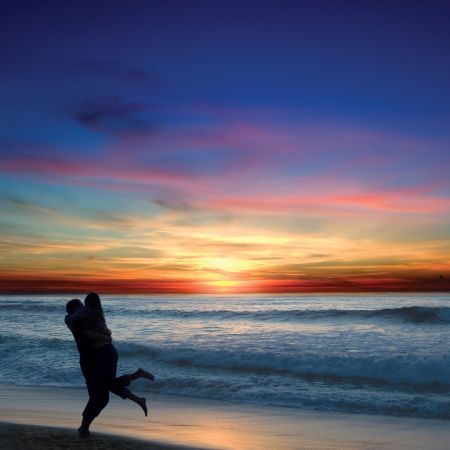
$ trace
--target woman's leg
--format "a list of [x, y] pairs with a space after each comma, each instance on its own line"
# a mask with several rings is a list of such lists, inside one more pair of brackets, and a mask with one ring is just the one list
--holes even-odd
[[145, 416], [147, 416], [148, 412], [148, 410], [146, 404], [146, 399], [143, 397], [139, 397], [135, 395], [135, 394], [128, 390], [127, 391], [127, 398], [134, 402], [140, 406], [144, 412]]
[[[138, 397], [131, 391], [119, 383], [114, 383], [110, 386], [109, 390], [113, 393], [125, 400], [125, 399], [129, 399], [138, 404], [143, 410], [146, 417], [148, 412], [146, 404], [146, 399], [143, 397]], [[115, 379], [119, 380], [121, 377]]]
[[147, 371], [141, 368], [140, 368], [135, 371], [136, 372], [129, 374], [123, 376], [127, 377], [130, 382], [139, 378], [145, 378], [154, 381], [154, 375]]
[[133, 392], [126, 388], [130, 383], [130, 381], [140, 378], [146, 378], [154, 380], [153, 375], [143, 369], [139, 369], [131, 374], [124, 375], [119, 377], [115, 377], [118, 359], [118, 353], [114, 346], [111, 343], [106, 350], [105, 354], [108, 354], [109, 358], [109, 367], [111, 367], [110, 376], [109, 390], [124, 399], [130, 399], [141, 407], [147, 417], [148, 411], [145, 398], [136, 396]]

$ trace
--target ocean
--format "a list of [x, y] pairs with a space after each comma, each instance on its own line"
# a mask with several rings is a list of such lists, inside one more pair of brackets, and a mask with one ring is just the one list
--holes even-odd
[[[151, 400], [151, 392], [155, 392], [249, 404], [280, 406], [301, 409], [450, 419], [450, 294], [412, 294], [268, 295], [102, 296], [105, 316], [119, 354], [119, 374], [143, 367], [155, 373], [155, 383], [140, 380], [133, 384], [137, 393], [144, 394]], [[6, 385], [84, 386], [84, 380], [80, 372], [76, 347], [72, 335], [64, 324], [65, 304], [70, 296], [0, 296], [0, 383]]]

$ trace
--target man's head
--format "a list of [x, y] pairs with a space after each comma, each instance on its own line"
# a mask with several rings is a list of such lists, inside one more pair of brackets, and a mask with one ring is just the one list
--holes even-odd
[[72, 314], [73, 313], [77, 310], [81, 308], [83, 308], [83, 306], [82, 302], [78, 299], [73, 299], [69, 301], [68, 301], [66, 305], [66, 311], [68, 314]]

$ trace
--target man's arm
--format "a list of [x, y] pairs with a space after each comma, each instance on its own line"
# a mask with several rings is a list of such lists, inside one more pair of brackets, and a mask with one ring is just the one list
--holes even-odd
[[108, 334], [102, 333], [97, 332], [85, 329], [81, 329], [83, 330], [80, 330], [80, 333], [91, 341], [99, 343], [102, 342], [110, 343], [112, 342], [111, 333]]
[[92, 315], [92, 311], [88, 308], [82, 308], [65, 317], [65, 321], [67, 326], [72, 329], [78, 329], [86, 325]]

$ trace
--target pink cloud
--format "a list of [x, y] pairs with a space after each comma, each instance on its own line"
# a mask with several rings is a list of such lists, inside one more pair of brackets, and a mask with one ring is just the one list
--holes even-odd
[[332, 194], [318, 195], [312, 192], [303, 194], [285, 195], [272, 195], [267, 192], [262, 192], [256, 195], [224, 196], [206, 203], [202, 205], [211, 208], [235, 210], [278, 212], [326, 212], [342, 210], [369, 210], [382, 212], [415, 213], [442, 213], [450, 210], [450, 198], [434, 197], [430, 195], [423, 195], [422, 189], [417, 188], [392, 190], [384, 192], [367, 192], [363, 191], [336, 195]]
[[70, 177], [76, 177], [84, 179], [92, 179], [115, 182], [144, 183], [158, 183], [182, 186], [195, 180], [195, 177], [190, 173], [175, 170], [146, 167], [142, 168], [136, 167], [120, 167], [120, 164], [115, 165], [111, 165], [106, 162], [102, 162], [98, 164], [86, 161], [82, 162], [65, 160], [49, 157], [27, 156], [18, 156], [10, 157], [0, 162], [0, 170], [4, 171], [29, 174], [39, 176], [69, 177], [65, 179], [68, 183], [74, 182]]
[[[0, 170], [55, 178], [59, 183], [82, 184], [117, 190], [137, 191], [165, 189], [203, 208], [257, 211], [307, 211], [316, 212], [356, 210], [437, 213], [449, 210], [449, 199], [436, 193], [449, 187], [448, 177], [439, 171], [440, 176], [433, 177], [432, 167], [436, 166], [436, 158], [432, 158], [428, 164], [408, 166], [410, 155], [420, 153], [420, 149], [427, 149], [429, 155], [443, 144], [355, 127], [347, 124], [333, 124], [322, 122], [307, 123], [289, 116], [283, 123], [277, 115], [272, 121], [269, 113], [260, 114], [250, 111], [211, 111], [206, 108], [204, 112], [215, 120], [186, 127], [162, 129], [150, 136], [123, 136], [106, 145], [101, 159], [62, 159], [54, 150], [47, 152], [50, 156], [21, 156], [13, 153], [0, 162]], [[181, 158], [186, 155], [199, 155], [207, 161], [220, 161], [212, 169], [196, 167], [195, 158]], [[222, 166], [219, 156], [225, 158]], [[417, 174], [421, 175], [418, 187]], [[45, 155], [45, 149], [38, 150]]]

